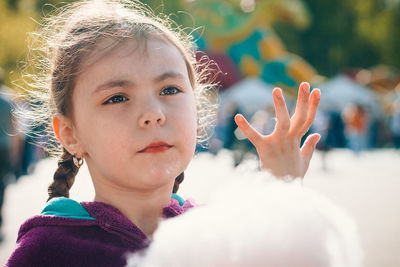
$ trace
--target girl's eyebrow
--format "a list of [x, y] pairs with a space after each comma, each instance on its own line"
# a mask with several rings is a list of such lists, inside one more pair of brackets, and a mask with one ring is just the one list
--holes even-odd
[[106, 82], [96, 87], [96, 88], [93, 93], [94, 94], [100, 91], [106, 90], [113, 87], [125, 87], [132, 86], [135, 84], [131, 81], [125, 80], [109, 80], [111, 81], [106, 81]]
[[185, 77], [182, 73], [173, 71], [167, 71], [158, 76], [153, 80], [156, 82], [160, 82], [169, 78], [172, 78], [185, 79]]
[[[93, 93], [94, 94], [100, 91], [106, 90], [110, 88], [117, 87], [126, 87], [133, 86], [135, 85], [134, 81], [117, 79], [118, 80], [110, 80], [97, 86]], [[186, 78], [185, 77], [182, 73], [173, 71], [167, 71], [154, 78], [154, 83], [158, 83], [170, 78], [175, 78], [184, 80]]]

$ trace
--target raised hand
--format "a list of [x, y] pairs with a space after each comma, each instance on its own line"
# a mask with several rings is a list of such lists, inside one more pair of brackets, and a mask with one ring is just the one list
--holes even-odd
[[256, 148], [260, 159], [260, 167], [264, 170], [268, 170], [277, 177], [291, 176], [294, 177], [304, 177], [308, 169], [310, 161], [316, 145], [320, 138], [320, 134], [315, 134], [309, 135], [302, 147], [300, 148], [301, 139], [306, 133], [314, 121], [319, 103], [321, 93], [319, 89], [314, 89], [310, 95], [310, 85], [304, 81], [299, 88], [295, 114], [290, 118], [281, 89], [276, 88], [272, 91], [277, 121], [274, 131], [269, 135], [264, 136], [254, 129], [240, 113], [235, 116], [235, 122], [241, 130]]

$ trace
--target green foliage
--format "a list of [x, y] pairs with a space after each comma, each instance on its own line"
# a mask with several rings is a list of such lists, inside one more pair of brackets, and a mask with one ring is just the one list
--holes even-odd
[[33, 31], [35, 28], [35, 22], [31, 19], [36, 17], [36, 13], [31, 10], [16, 10], [13, 5], [18, 3], [14, 2], [12, 6], [8, 6], [7, 3], [2, 1], [0, 4], [0, 13], [2, 14], [0, 17], [0, 67], [4, 68], [5, 76], [5, 83], [9, 86], [11, 85], [10, 78], [10, 71], [13, 75], [13, 79], [20, 77], [20, 69], [17, 67], [20, 61], [24, 60], [24, 57], [27, 51], [27, 45], [26, 41], [27, 33]]
[[344, 0], [327, 1], [303, 0], [309, 8], [313, 20], [309, 28], [301, 32], [282, 24], [276, 25], [276, 30], [283, 39], [289, 50], [299, 54], [312, 64], [320, 73], [329, 76], [336, 74], [341, 71], [350, 68], [367, 68], [379, 64], [385, 64], [400, 68], [400, 54], [397, 50], [400, 46], [400, 0], [354, 0], [350, 1]]

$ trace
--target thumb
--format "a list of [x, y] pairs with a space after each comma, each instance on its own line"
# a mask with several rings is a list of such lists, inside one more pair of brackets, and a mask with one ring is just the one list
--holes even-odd
[[308, 136], [301, 149], [301, 153], [307, 165], [308, 166], [315, 150], [315, 148], [317, 144], [321, 137], [320, 134], [316, 133]]
[[257, 130], [252, 127], [244, 117], [243, 115], [239, 114], [237, 114], [234, 119], [235, 119], [235, 122], [239, 128], [248, 139], [252, 142], [254, 146], [256, 146], [258, 142], [262, 137], [257, 131]]

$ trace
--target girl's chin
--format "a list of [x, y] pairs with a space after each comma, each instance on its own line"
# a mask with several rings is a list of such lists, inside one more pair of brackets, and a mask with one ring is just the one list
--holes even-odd
[[173, 160], [172, 158], [164, 158], [166, 159], [162, 159], [154, 161], [147, 161], [141, 163], [139, 167], [144, 176], [145, 175], [150, 176], [155, 177], [153, 176], [168, 177], [177, 177], [183, 170], [181, 162], [183, 162], [181, 160], [177, 159]]
[[171, 182], [173, 182], [175, 179], [182, 171], [180, 171], [175, 168], [174, 169], [168, 168], [164, 168], [160, 167], [156, 169], [152, 169], [148, 172], [142, 172], [142, 176], [140, 177], [144, 177], [145, 181], [150, 181], [151, 184], [165, 184]]

